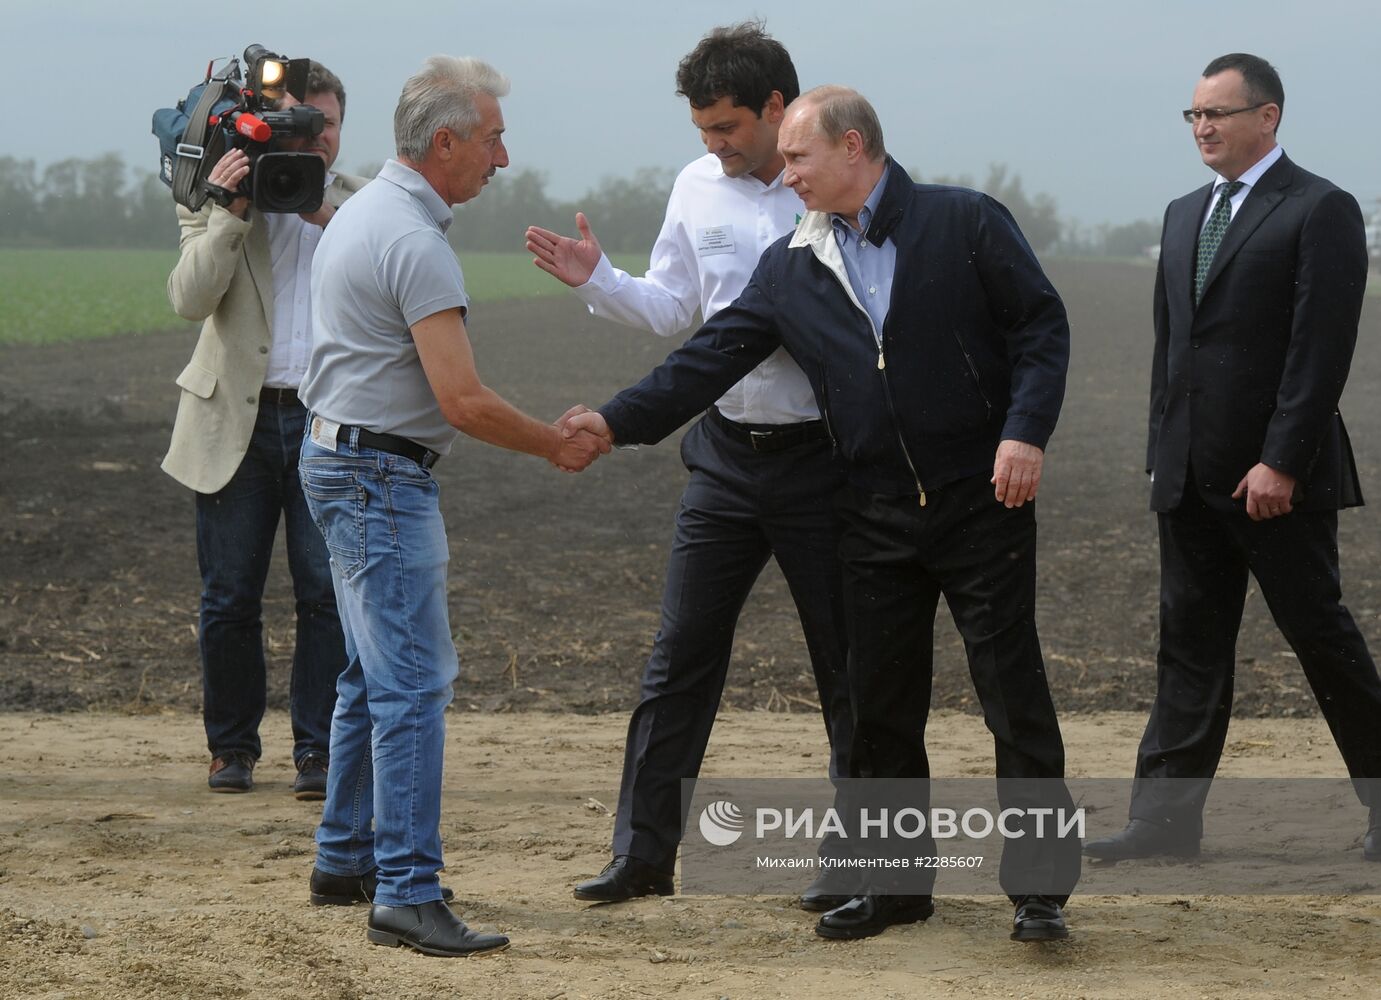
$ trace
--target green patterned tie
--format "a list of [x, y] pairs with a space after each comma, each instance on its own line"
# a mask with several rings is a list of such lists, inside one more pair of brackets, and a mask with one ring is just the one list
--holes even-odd
[[1222, 239], [1232, 219], [1230, 200], [1245, 185], [1240, 181], [1231, 181], [1222, 187], [1216, 204], [1199, 238], [1197, 250], [1194, 287], [1196, 307], [1201, 301], [1204, 283]]

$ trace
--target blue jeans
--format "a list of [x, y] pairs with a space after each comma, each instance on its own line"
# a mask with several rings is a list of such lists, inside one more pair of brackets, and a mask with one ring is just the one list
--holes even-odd
[[212, 755], [243, 751], [257, 758], [262, 754], [258, 729], [266, 706], [266, 670], [262, 636], [262, 599], [281, 512], [286, 524], [286, 545], [296, 605], [296, 639], [292, 662], [290, 705], [295, 763], [310, 751], [327, 753], [336, 680], [346, 658], [325, 544], [304, 503], [297, 467], [307, 410], [297, 402], [278, 404], [265, 399], [260, 405], [248, 450], [228, 484], [215, 494], [196, 494], [196, 531], [198, 562], [202, 579], [199, 640], [202, 664], [204, 726]]
[[337, 702], [332, 722], [327, 797], [317, 835], [317, 868], [336, 875], [359, 875], [378, 868], [376, 902], [396, 907], [441, 899], [438, 873], [443, 864], [439, 828], [446, 707], [452, 698], [458, 663], [449, 625], [446, 588], [449, 550], [438, 502], [439, 488], [429, 472], [410, 459], [341, 441], [334, 453], [305, 438], [302, 444], [300, 473], [307, 502], [326, 541], [344, 630], [348, 664], [337, 680]]

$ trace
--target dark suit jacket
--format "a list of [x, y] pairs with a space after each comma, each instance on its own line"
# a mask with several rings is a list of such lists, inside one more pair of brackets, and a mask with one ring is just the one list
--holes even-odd
[[1222, 511], [1245, 507], [1230, 496], [1243, 476], [1259, 462], [1298, 478], [1296, 507], [1303, 510], [1334, 510], [1363, 503], [1352, 452], [1337, 405], [1347, 378], [1357, 334], [1367, 272], [1364, 226], [1357, 200], [1324, 179], [1306, 172], [1283, 156], [1254, 184], [1225, 234], [1207, 276], [1202, 302], [1194, 308], [1193, 277], [1197, 236], [1212, 193], [1212, 183], [1171, 203], [1166, 211], [1154, 299], [1155, 344], [1151, 383], [1147, 470], [1154, 473], [1150, 508], [1163, 513], [1179, 505], [1191, 463], [1196, 487], [1209, 505]]

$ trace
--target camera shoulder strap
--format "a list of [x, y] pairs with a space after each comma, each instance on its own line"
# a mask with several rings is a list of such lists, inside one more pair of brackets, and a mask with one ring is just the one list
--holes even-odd
[[217, 105], [238, 97], [239, 89], [229, 76], [237, 71], [233, 64], [223, 75], [212, 76], [208, 79], [195, 103], [188, 111], [189, 120], [181, 142], [177, 146], [173, 167], [172, 189], [175, 201], [197, 212], [209, 198], [200, 181], [225, 152], [225, 134], [223, 129], [211, 125], [210, 120]]

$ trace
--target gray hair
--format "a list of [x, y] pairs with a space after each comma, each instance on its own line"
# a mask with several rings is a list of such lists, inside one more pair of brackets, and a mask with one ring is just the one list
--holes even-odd
[[510, 87], [508, 78], [477, 58], [436, 55], [427, 59], [422, 69], [405, 83], [394, 116], [394, 129], [397, 154], [416, 163], [426, 159], [434, 134], [443, 127], [453, 130], [464, 140], [481, 120], [475, 98], [485, 93], [497, 99], [507, 95]]
[[881, 160], [886, 154], [881, 124], [875, 111], [867, 99], [853, 89], [838, 85], [824, 85], [805, 92], [798, 98], [798, 102], [807, 103], [816, 108], [816, 131], [832, 142], [838, 143], [848, 130], [855, 130], [860, 134], [864, 155], [874, 161]]

